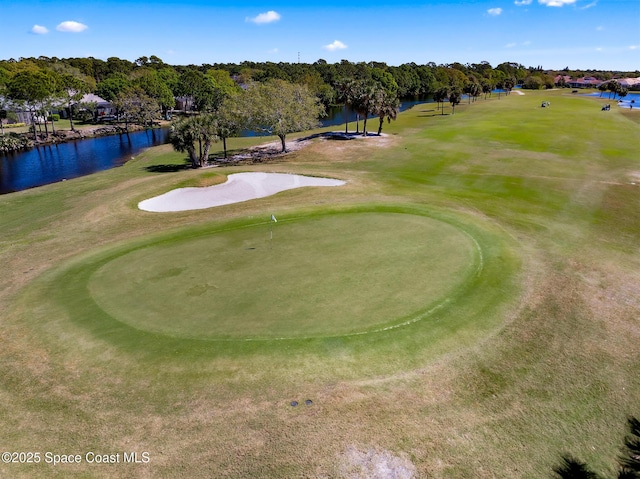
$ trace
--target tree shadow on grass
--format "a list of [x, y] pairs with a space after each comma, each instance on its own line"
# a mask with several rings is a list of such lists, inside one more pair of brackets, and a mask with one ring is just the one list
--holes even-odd
[[431, 109], [429, 110], [421, 110], [420, 115], [419, 113], [418, 117], [425, 117], [444, 116], [448, 116], [451, 114], [446, 112], [443, 114], [442, 110], [438, 109]]
[[147, 172], [156, 173], [169, 173], [181, 171], [188, 169], [191, 169], [191, 165], [190, 161], [186, 160], [181, 164], [164, 164], [152, 165], [144, 167]]

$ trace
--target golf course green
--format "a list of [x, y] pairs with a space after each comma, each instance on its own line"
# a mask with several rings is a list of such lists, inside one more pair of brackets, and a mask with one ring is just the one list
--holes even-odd
[[90, 294], [101, 308], [115, 318], [137, 329], [179, 337], [202, 338], [288, 338], [355, 334], [395, 324], [418, 314], [444, 300], [478, 268], [479, 257], [471, 238], [448, 224], [421, 216], [386, 213], [362, 213], [358, 214], [340, 214], [278, 222], [275, 226], [275, 238], [271, 239], [264, 224], [189, 238], [144, 245], [99, 267], [89, 281]]

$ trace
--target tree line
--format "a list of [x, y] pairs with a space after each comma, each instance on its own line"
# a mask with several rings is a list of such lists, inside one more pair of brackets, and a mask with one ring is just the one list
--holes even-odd
[[[333, 65], [321, 60], [308, 64], [242, 62], [238, 64], [171, 66], [155, 56], [139, 58], [134, 62], [113, 57], [103, 60], [92, 58], [70, 58], [64, 59], [44, 57], [0, 61], [0, 110], [21, 109], [30, 113], [32, 119], [49, 116], [49, 112], [55, 107], [65, 109], [74, 131], [74, 115], [93, 115], [97, 105], [79, 103], [85, 94], [92, 92], [114, 105], [127, 125], [130, 121], [144, 124], [157, 116], [165, 116], [176, 104], [176, 98], [182, 99], [183, 108], [188, 111], [206, 112], [216, 110], [225, 98], [238, 89], [254, 83], [264, 83], [270, 80], [280, 80], [306, 87], [325, 107], [345, 102], [345, 98], [355, 96], [358, 89], [362, 101], [352, 101], [353, 105], [366, 103], [367, 89], [374, 85], [384, 90], [389, 99], [425, 96], [447, 89], [447, 97], [452, 93], [489, 91], [493, 88], [509, 88], [526, 77], [527, 71], [521, 64], [505, 63], [494, 68], [486, 62], [469, 65], [405, 64], [397, 67], [378, 62], [354, 63], [344, 60]], [[49, 134], [45, 120], [45, 136]]]

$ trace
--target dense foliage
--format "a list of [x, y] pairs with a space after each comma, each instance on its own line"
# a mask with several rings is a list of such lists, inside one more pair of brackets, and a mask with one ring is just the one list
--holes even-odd
[[178, 66], [166, 64], [157, 56], [139, 58], [134, 62], [113, 57], [103, 60], [90, 57], [61, 59], [45, 57], [13, 59], [0, 61], [0, 95], [9, 88], [16, 76], [35, 75], [52, 75], [48, 82], [57, 80], [60, 88], [65, 84], [77, 92], [88, 88], [110, 102], [124, 90], [134, 87], [141, 88], [148, 96], [155, 99], [164, 112], [173, 106], [173, 97], [189, 97], [195, 110], [214, 110], [224, 97], [240, 85], [277, 79], [305, 86], [326, 105], [340, 103], [340, 82], [346, 79], [376, 82], [388, 90], [392, 90], [401, 98], [430, 95], [442, 87], [457, 88], [463, 92], [471, 85], [482, 91], [519, 84], [533, 88], [553, 87], [554, 77], [559, 74], [575, 77], [588, 76], [604, 81], [627, 76], [640, 76], [640, 72], [562, 71], [544, 71], [539, 67], [526, 67], [516, 63], [506, 62], [494, 67], [487, 62], [468, 64], [453, 63], [444, 65], [407, 63], [399, 66], [391, 66], [381, 62], [352, 62], [345, 60], [332, 65], [321, 59], [311, 64], [293, 63], [251, 62]]

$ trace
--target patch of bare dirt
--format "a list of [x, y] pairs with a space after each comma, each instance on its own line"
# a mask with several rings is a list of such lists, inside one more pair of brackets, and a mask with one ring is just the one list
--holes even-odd
[[366, 451], [361, 451], [350, 445], [341, 458], [341, 464], [340, 477], [347, 479], [410, 479], [416, 476], [416, 468], [412, 462], [406, 457], [402, 457], [396, 456], [386, 450], [378, 450], [370, 448]]
[[[286, 151], [282, 151], [280, 140], [256, 146], [237, 154], [225, 158], [216, 158], [214, 162], [210, 162], [210, 166], [247, 164], [262, 163], [281, 158], [290, 153], [295, 152], [307, 147], [312, 144], [313, 140], [318, 139], [322, 141], [330, 141], [341, 145], [347, 143], [351, 140], [365, 140], [369, 142], [374, 142], [378, 146], [387, 146], [390, 142], [389, 136], [383, 134], [379, 135], [375, 134], [370, 134], [365, 137], [360, 134], [347, 134], [336, 132], [327, 132], [287, 141], [286, 144]], [[337, 147], [333, 149], [341, 149]]]

